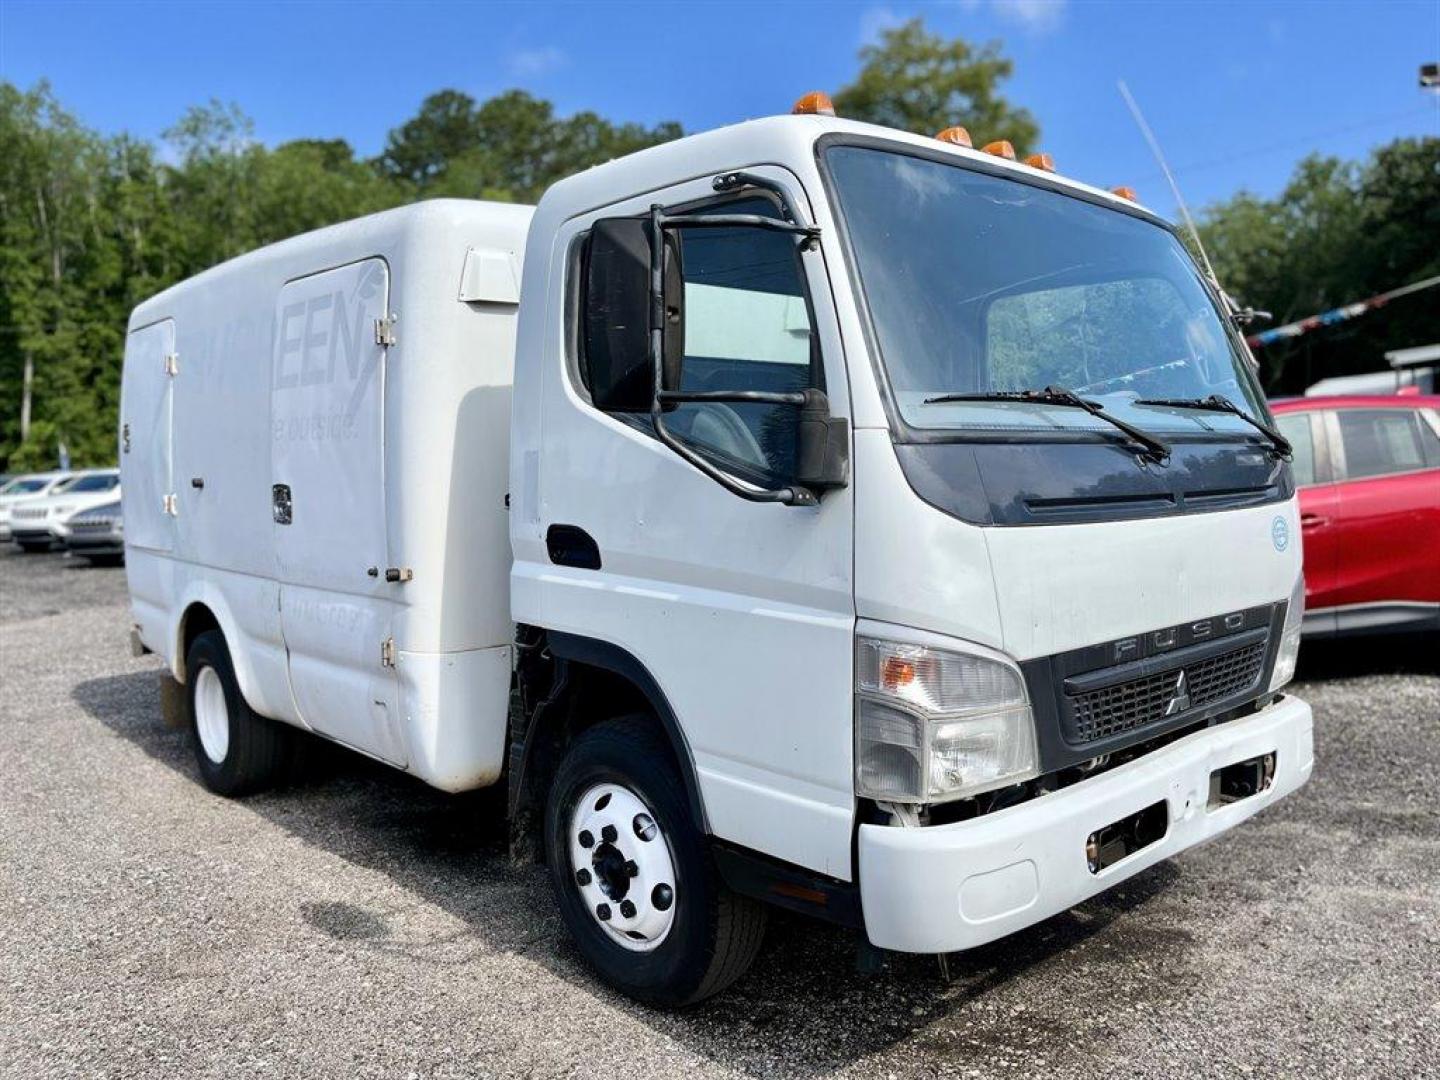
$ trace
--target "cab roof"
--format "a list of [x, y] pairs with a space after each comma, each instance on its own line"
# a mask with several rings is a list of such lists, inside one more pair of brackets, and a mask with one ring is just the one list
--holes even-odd
[[1101, 187], [984, 152], [882, 126], [842, 118], [811, 114], [770, 116], [741, 122], [654, 146], [590, 168], [554, 184], [539, 202], [542, 214], [552, 202], [563, 202], [571, 213], [582, 213], [639, 192], [693, 178], [749, 166], [813, 160], [815, 143], [826, 135], [849, 136], [868, 141], [889, 143], [901, 149], [908, 147], [970, 163], [1023, 180], [1037, 180], [1079, 193], [1132, 213], [1138, 211], [1169, 228], [1169, 223], [1150, 210]]

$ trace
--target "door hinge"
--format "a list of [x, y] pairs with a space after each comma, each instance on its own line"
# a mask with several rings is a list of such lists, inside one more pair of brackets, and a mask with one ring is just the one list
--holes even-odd
[[170, 493], [163, 496], [162, 503], [163, 512], [170, 516], [178, 516], [177, 496], [173, 493]]
[[164, 369], [167, 375], [174, 376], [178, 374], [179, 366], [179, 358], [177, 353], [170, 353], [165, 356], [164, 361]]
[[398, 342], [395, 330], [395, 325], [399, 318], [396, 314], [392, 313], [384, 317], [376, 319], [374, 325], [376, 344], [385, 347], [393, 346]]
[[381, 663], [382, 667], [391, 668], [395, 667], [395, 646], [393, 637], [388, 637], [381, 642]]

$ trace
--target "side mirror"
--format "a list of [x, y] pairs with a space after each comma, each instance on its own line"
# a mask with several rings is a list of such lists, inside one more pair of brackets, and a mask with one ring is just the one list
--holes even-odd
[[801, 486], [815, 492], [846, 486], [848, 480], [848, 425], [845, 418], [831, 416], [827, 394], [817, 389], [808, 389], [804, 392], [805, 400], [799, 410], [796, 482]]
[[[654, 372], [650, 354], [651, 312], [651, 220], [647, 218], [604, 218], [593, 224], [583, 257], [582, 365], [595, 407], [612, 412], [650, 412], [655, 395]], [[684, 351], [683, 277], [677, 237], [665, 235], [663, 390], [678, 390]]]

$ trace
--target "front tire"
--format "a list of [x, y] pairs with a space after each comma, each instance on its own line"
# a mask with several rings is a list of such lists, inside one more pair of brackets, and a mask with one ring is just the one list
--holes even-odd
[[24, 552], [32, 554], [50, 552], [52, 545], [52, 541], [16, 541]]
[[187, 702], [199, 773], [207, 789], [232, 798], [271, 788], [283, 778], [292, 753], [292, 735], [285, 727], [252, 711], [241, 694], [224, 637], [217, 629], [198, 634], [187, 654]]
[[552, 782], [546, 809], [546, 854], [561, 915], [581, 952], [605, 980], [628, 995], [654, 1006], [679, 1007], [697, 1002], [724, 990], [747, 970], [761, 945], [767, 910], [756, 901], [734, 894], [719, 878], [704, 835], [692, 819], [684, 785], [671, 761], [669, 748], [643, 717], [628, 717], [598, 725], [582, 733], [568, 749]]

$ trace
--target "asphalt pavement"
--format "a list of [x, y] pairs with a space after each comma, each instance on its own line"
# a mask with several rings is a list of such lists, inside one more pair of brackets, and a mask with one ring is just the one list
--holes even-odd
[[1304, 790], [1216, 841], [1147, 871], [1102, 897], [992, 946], [951, 958], [948, 983], [932, 957], [894, 957], [879, 974], [858, 974], [849, 934], [794, 917], [775, 917], [755, 969], [723, 997], [681, 1014], [654, 1012], [623, 999], [593, 978], [562, 932], [541, 868], [512, 865], [483, 798], [449, 797], [341, 750], [321, 752], [296, 788], [239, 801], [216, 798], [199, 786], [188, 735], [162, 725], [157, 661], [129, 656], [123, 570], [93, 568], [59, 554], [32, 556], [0, 550], [0, 1075], [13, 1078], [157, 1076], [452, 1077], [930, 1077], [1433, 1076], [1440, 1058], [1440, 643], [1410, 641], [1306, 647], [1295, 692], [1315, 706], [1316, 774]]

